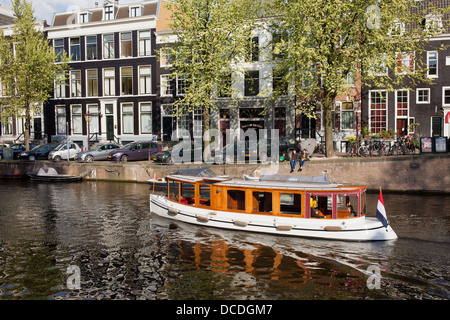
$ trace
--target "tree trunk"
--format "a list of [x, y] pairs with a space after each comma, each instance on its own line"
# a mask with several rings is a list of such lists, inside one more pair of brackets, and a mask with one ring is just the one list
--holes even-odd
[[335, 156], [334, 155], [333, 132], [333, 130], [334, 125], [332, 115], [333, 105], [333, 100], [329, 99], [324, 99], [323, 112], [323, 117], [325, 129], [325, 155], [327, 158]]
[[[28, 151], [31, 149], [29, 148], [30, 142], [30, 131], [31, 117], [29, 108], [27, 108], [26, 111], [25, 122], [25, 126], [24, 130], [25, 138], [26, 151]], [[27, 107], [29, 104], [27, 105], [26, 103]]]

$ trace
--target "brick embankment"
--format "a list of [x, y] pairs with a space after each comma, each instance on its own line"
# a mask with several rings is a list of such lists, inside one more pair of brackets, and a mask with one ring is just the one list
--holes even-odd
[[[450, 194], [450, 154], [432, 154], [428, 155], [421, 155], [373, 158], [352, 158], [338, 157], [329, 159], [314, 156], [305, 165], [302, 172], [297, 172], [298, 164], [294, 173], [290, 173], [290, 166], [288, 161], [277, 164], [246, 164], [212, 165], [207, 166], [219, 175], [225, 174], [233, 178], [242, 178], [244, 174], [253, 174], [257, 176], [264, 174], [277, 174], [311, 176], [326, 174], [327, 178], [332, 182], [356, 185], [365, 185], [370, 190], [377, 190], [381, 187], [383, 191], [404, 192], [425, 192]], [[102, 161], [91, 163], [60, 162], [38, 161], [34, 162], [8, 161], [0, 161], [0, 177], [21, 177], [30, 171], [36, 173], [41, 169], [55, 168], [61, 174], [85, 175], [86, 180], [96, 181], [145, 182], [156, 174], [157, 177], [163, 177], [181, 168], [192, 168], [205, 167], [205, 164], [161, 165], [146, 161], [125, 163], [125, 164]]]

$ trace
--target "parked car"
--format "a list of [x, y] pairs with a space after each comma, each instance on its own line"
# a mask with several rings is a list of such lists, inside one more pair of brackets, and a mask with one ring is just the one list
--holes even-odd
[[59, 144], [58, 143], [55, 143], [51, 144], [42, 144], [35, 147], [29, 151], [25, 151], [21, 152], [18, 156], [18, 159], [23, 160], [28, 160], [32, 161], [37, 160], [44, 160], [48, 159], [49, 153], [56, 148]]
[[114, 143], [107, 143], [105, 144], [99, 144], [94, 146], [89, 150], [80, 152], [75, 155], [75, 159], [76, 161], [85, 162], [92, 162], [95, 160], [108, 160], [108, 156], [110, 152], [121, 147], [118, 144]]
[[155, 142], [151, 141], [136, 141], [138, 142], [133, 142], [111, 152], [108, 156], [108, 160], [125, 162], [130, 161], [149, 160], [153, 154], [161, 151], [161, 147]]
[[[26, 150], [26, 144], [24, 143], [15, 143], [17, 144], [13, 144], [8, 148], [13, 150], [13, 159], [18, 159], [19, 154], [24, 151]], [[4, 159], [4, 151], [6, 148], [0, 150], [0, 159]], [[30, 150], [31, 149], [37, 146], [36, 144], [30, 143], [29, 146]]]
[[57, 161], [74, 159], [75, 155], [80, 152], [81, 152], [81, 149], [76, 143], [70, 142], [66, 143], [63, 143], [59, 144], [56, 148], [49, 153], [48, 159], [51, 160]]
[[[235, 143], [230, 143], [226, 145], [222, 148], [216, 151], [212, 150], [211, 155], [214, 159], [214, 163], [220, 164], [225, 163], [227, 164], [237, 162], [241, 163], [245, 161], [245, 152], [244, 143], [240, 142], [233, 142]], [[231, 147], [231, 152], [227, 150]], [[206, 159], [210, 162], [213, 162], [209, 159]]]
[[[271, 138], [266, 140], [262, 140], [252, 141], [254, 143], [250, 143], [249, 140], [246, 140], [245, 145], [245, 153], [246, 159], [251, 160], [258, 160], [262, 162], [266, 162], [271, 155], [272, 147], [271, 148], [272, 142]], [[295, 142], [295, 140], [282, 137], [278, 139], [279, 151], [279, 156], [281, 156], [284, 152], [288, 158], [290, 158], [293, 150], [299, 151], [298, 145]], [[264, 147], [264, 142], [266, 143]]]
[[185, 149], [182, 145], [175, 145], [172, 149], [163, 151], [156, 153], [151, 157], [154, 162], [161, 163], [186, 163], [203, 162], [203, 148], [196, 147], [196, 149], [192, 143], [190, 151], [191, 155], [189, 159], [184, 159], [184, 155]]

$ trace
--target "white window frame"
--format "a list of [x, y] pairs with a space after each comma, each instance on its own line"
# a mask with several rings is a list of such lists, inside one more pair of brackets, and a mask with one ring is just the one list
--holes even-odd
[[[98, 73], [98, 69], [87, 69], [86, 72], [86, 96], [89, 97], [98, 97], [99, 93]], [[93, 91], [91, 95], [90, 92], [90, 81], [94, 80], [94, 78], [89, 78], [89, 72], [91, 71], [95, 71], [96, 73], [96, 79], [95, 77], [96, 83], [96, 88], [93, 88], [94, 92], [95, 90], [97, 94], [95, 95]]]
[[[152, 134], [153, 127], [152, 122], [153, 119], [152, 114], [152, 102], [150, 101], [146, 102], [140, 102], [139, 105], [139, 116], [140, 134]], [[146, 116], [144, 115], [150, 116], [150, 132], [144, 130], [143, 125], [144, 125], [143, 116]], [[146, 106], [144, 105], [149, 105], [150, 107], [150, 111], [146, 110], [143, 111], [143, 106]]]
[[[431, 92], [430, 88], [417, 88], [416, 91], [416, 104], [430, 104], [431, 96]], [[420, 101], [419, 98], [419, 92], [421, 91], [427, 91], [428, 93], [428, 100], [426, 101]]]
[[[120, 40], [119, 38], [120, 44], [120, 57], [123, 58], [132, 58], [133, 56], [133, 37], [132, 32], [122, 32], [124, 33], [120, 33]], [[131, 52], [129, 56], [125, 56], [123, 51], [123, 42], [130, 42], [130, 46]], [[124, 40], [121, 38], [128, 33], [130, 35], [130, 39]]]
[[168, 47], [162, 47], [160, 51], [160, 67], [171, 67], [172, 65], [170, 62], [170, 48]]
[[[144, 57], [151, 56], [152, 49], [151, 44], [151, 30], [141, 30], [143, 31], [139, 31], [138, 35], [139, 39], [138, 38], [139, 49], [138, 47], [140, 57]], [[149, 36], [147, 36], [143, 34], [147, 34], [148, 32]]]
[[[55, 81], [54, 80], [55, 86], [54, 98], [58, 99], [61, 98], [66, 98], [66, 83], [65, 74], [63, 73], [61, 73], [57, 75]], [[1, 97], [1, 92], [0, 95]], [[0, 89], [1, 91], [1, 87]]]
[[[105, 68], [102, 70], [103, 74], [103, 96], [115, 96], [116, 94], [116, 85], [115, 68], [113, 67], [109, 68]], [[113, 72], [113, 76], [111, 77], [106, 77], [105, 72], [107, 70], [112, 70]], [[107, 88], [106, 84], [106, 80], [110, 80], [108, 82], [109, 86], [107, 87], [110, 89], [107, 95], [106, 91], [107, 92], [106, 88]]]
[[[98, 49], [97, 36], [95, 35], [85, 36], [85, 57], [86, 61], [89, 61], [98, 60]], [[90, 58], [88, 55], [88, 45], [92, 45], [94, 43], [88, 43], [88, 38], [92, 38], [91, 37], [96, 39], [95, 42], [95, 58]]]
[[[120, 95], [123, 96], [132, 96], [133, 94], [134, 89], [133, 84], [133, 67], [129, 66], [125, 66], [120, 68]], [[123, 91], [123, 69], [131, 69], [131, 94], [124, 94]]]
[[[56, 105], [55, 108], [55, 120], [56, 134], [59, 135], [66, 135], [67, 133], [67, 123], [66, 110], [66, 106], [64, 105]], [[64, 125], [62, 129], [59, 125], [59, 124], [63, 124], [59, 122], [59, 120], [60, 118], [64, 120]], [[59, 111], [62, 110], [62, 112]]]
[[[437, 51], [428, 51], [427, 54], [427, 74], [428, 78], [438, 78], [438, 66], [439, 68], [438, 62], [439, 58], [438, 53]], [[429, 71], [431, 70], [429, 69], [430, 63], [430, 54], [435, 54], [436, 56], [435, 61], [436, 59], [436, 74], [434, 75], [430, 75]]]
[[[112, 5], [108, 5], [104, 7], [103, 14], [103, 20], [107, 21], [114, 20], [114, 6]], [[110, 9], [113, 11], [108, 11], [106, 10]]]
[[[141, 67], [140, 65], [138, 69], [139, 73], [139, 94], [142, 95], [147, 95], [152, 94], [152, 80], [151, 82], [152, 76], [152, 72], [151, 65], [142, 65]], [[140, 71], [145, 68], [146, 68], [150, 69], [148, 74], [144, 74]]]
[[92, 14], [93, 13], [84, 11], [85, 12], [80, 12], [78, 15], [78, 23], [81, 24], [89, 23], [91, 20]]
[[130, 6], [129, 13], [129, 17], [138, 17], [143, 16], [144, 9], [142, 5], [139, 5], [135, 6]]
[[[72, 104], [74, 105], [70, 105], [71, 119], [71, 134], [74, 135], [82, 135], [83, 133], [83, 114], [82, 105], [80, 104]], [[74, 113], [74, 107], [79, 108], [80, 112], [78, 113]], [[75, 131], [75, 128], [79, 128], [79, 131]]]
[[[414, 52], [410, 53], [404, 52], [396, 52], [395, 55], [396, 62], [401, 61], [398, 59], [399, 55], [402, 55], [401, 63], [401, 67], [402, 71], [399, 72], [398, 68], [400, 67], [396, 66], [395, 69], [395, 73], [403, 75], [413, 73], [415, 69], [415, 54]], [[410, 62], [407, 65], [406, 62]], [[404, 57], [407, 56], [406, 58]]]
[[[108, 60], [115, 59], [115, 38], [114, 34], [103, 34], [102, 37], [102, 56], [103, 60]], [[112, 42], [105, 42], [105, 37], [108, 36], [112, 36]], [[108, 44], [108, 50], [105, 50], [105, 44]], [[110, 43], [112, 43], [112, 50], [110, 50]], [[108, 54], [108, 56], [105, 55], [106, 51]]]
[[[125, 103], [121, 103], [121, 109], [120, 107], [121, 115], [121, 129], [122, 135], [134, 135], [134, 103], [132, 102], [123, 102]], [[131, 132], [127, 131], [126, 133], [125, 131], [125, 125], [124, 116], [126, 116], [126, 115], [130, 116], [131, 114]], [[132, 112], [124, 112], [124, 107], [131, 107]]]
[[[82, 78], [82, 74], [81, 70], [71, 70], [70, 73], [70, 96], [73, 97], [82, 97], [82, 84], [81, 80]], [[75, 78], [79, 81], [74, 82], [73, 77], [72, 75], [75, 73], [79, 73], [79, 78]], [[74, 83], [76, 84], [75, 89], [74, 91]], [[77, 90], [79, 87], [79, 91]]]
[[160, 84], [161, 82], [160, 89], [161, 90], [160, 93], [161, 97], [172, 97], [174, 92], [174, 87], [173, 89], [171, 75], [169, 74], [165, 74], [160, 76]]
[[450, 100], [450, 86], [446, 86], [442, 88], [442, 106], [446, 106], [446, 107], [450, 106], [450, 102], [446, 104], [445, 101], [445, 97], [446, 97], [445, 93], [447, 89], [448, 91], [448, 96]]

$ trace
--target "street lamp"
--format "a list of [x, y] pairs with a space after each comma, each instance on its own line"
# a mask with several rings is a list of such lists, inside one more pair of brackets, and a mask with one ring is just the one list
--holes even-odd
[[87, 128], [88, 144], [88, 150], [90, 150], [90, 123], [92, 120], [92, 113], [91, 115], [89, 111], [84, 115], [85, 119], [85, 120], [87, 124]]

